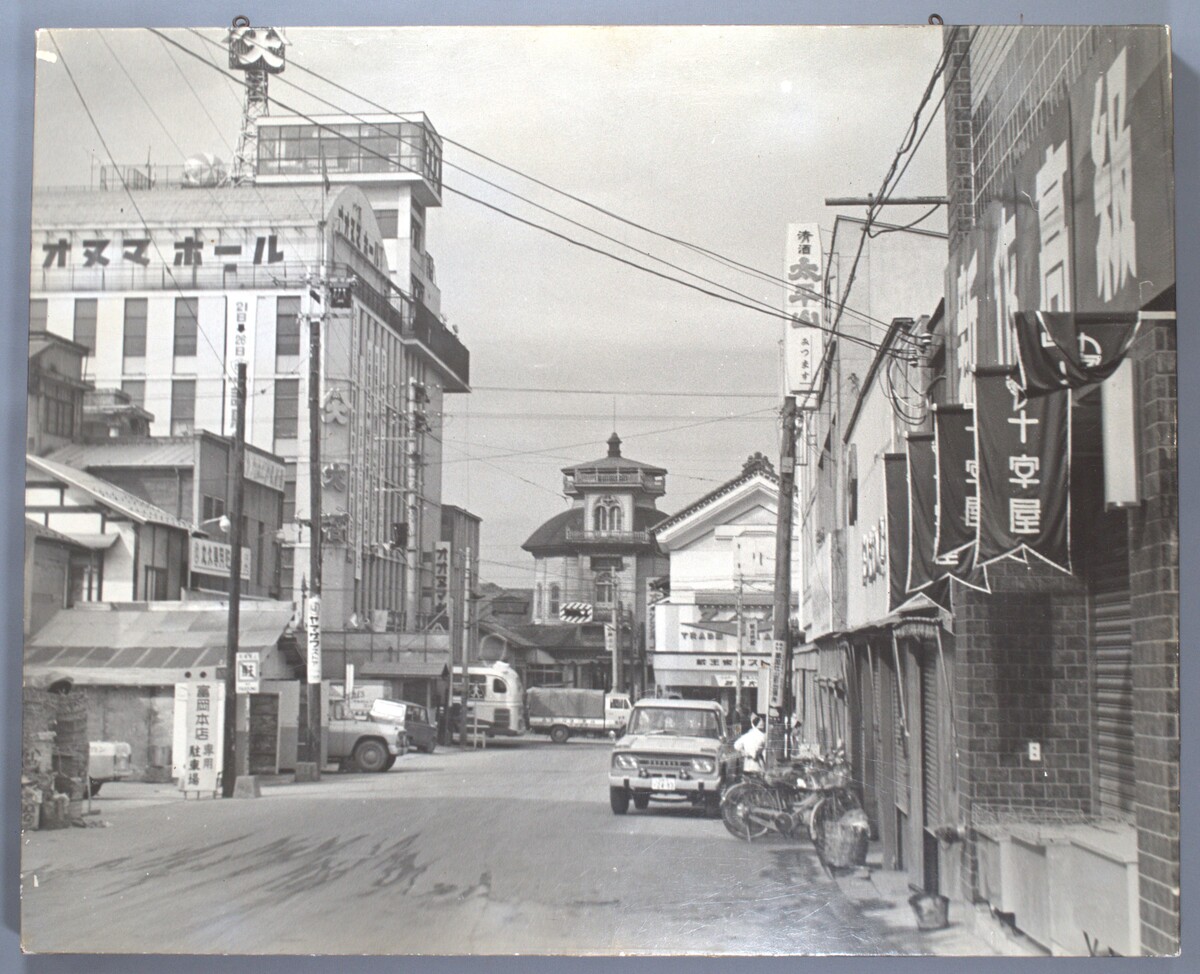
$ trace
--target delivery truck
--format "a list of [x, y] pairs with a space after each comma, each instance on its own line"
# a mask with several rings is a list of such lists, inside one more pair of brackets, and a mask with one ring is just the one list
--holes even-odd
[[611, 732], [620, 735], [628, 722], [631, 706], [629, 695], [622, 693], [607, 693], [602, 690], [536, 687], [529, 689], [526, 695], [526, 710], [529, 727], [532, 732], [548, 734], [554, 743], [564, 743], [573, 735], [605, 735]]

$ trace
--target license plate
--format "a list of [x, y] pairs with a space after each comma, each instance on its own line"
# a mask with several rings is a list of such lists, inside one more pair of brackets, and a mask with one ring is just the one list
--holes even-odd
[[651, 789], [657, 791], [674, 791], [676, 788], [676, 779], [669, 777], [655, 777], [651, 779]]

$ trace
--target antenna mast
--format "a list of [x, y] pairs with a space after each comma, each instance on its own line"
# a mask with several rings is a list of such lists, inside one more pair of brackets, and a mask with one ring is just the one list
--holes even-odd
[[284, 70], [286, 42], [281, 32], [274, 28], [251, 27], [247, 17], [237, 17], [229, 32], [229, 68], [243, 71], [245, 78], [245, 96], [241, 130], [233, 163], [232, 184], [253, 183], [257, 166], [258, 120], [269, 113], [268, 82], [270, 74], [279, 74]]

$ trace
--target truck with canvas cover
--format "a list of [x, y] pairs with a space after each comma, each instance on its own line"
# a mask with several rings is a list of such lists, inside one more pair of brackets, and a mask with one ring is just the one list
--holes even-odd
[[632, 702], [627, 694], [584, 689], [538, 687], [529, 689], [526, 695], [526, 709], [530, 730], [548, 734], [554, 743], [564, 743], [573, 735], [589, 735], [622, 734], [628, 721]]

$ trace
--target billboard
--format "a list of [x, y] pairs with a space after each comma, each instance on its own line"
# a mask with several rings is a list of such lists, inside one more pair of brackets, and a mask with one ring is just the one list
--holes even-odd
[[821, 249], [819, 226], [815, 223], [788, 223], [784, 265], [787, 288], [784, 309], [789, 319], [785, 322], [784, 349], [787, 393], [800, 397], [799, 404], [802, 408], [808, 396], [816, 387], [825, 346], [824, 262]]

